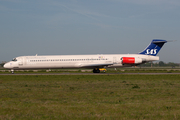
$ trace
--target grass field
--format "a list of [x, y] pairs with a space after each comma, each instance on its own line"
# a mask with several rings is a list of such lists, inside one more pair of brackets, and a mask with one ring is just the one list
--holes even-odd
[[116, 120], [123, 119], [121, 120], [140, 119], [172, 120], [176, 120], [180, 119], [180, 75], [101, 75], [59, 75], [55, 76], [47, 75], [26, 75], [18, 76], [15, 75], [11, 76], [0, 76], [0, 119], [4, 120], [19, 119], [23, 120], [38, 119], [50, 119], [85, 120], [89, 119]]
[[[107, 68], [106, 74], [107, 73], [180, 73], [180, 69], [178, 68], [168, 68], [160, 67], [154, 68], [156, 67], [152, 68], [137, 68], [132, 67], [128, 68], [117, 68], [116, 70], [113, 68]], [[15, 70], [15, 73], [92, 73], [92, 69], [52, 69], [51, 71], [47, 70]], [[2, 70], [0, 70], [0, 74], [9, 73], [10, 73], [10, 70], [4, 69]], [[103, 71], [100, 72], [103, 73]]]

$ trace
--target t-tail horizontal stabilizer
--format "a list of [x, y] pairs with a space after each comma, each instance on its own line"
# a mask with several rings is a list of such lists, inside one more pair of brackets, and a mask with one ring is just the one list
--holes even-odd
[[152, 41], [149, 46], [146, 47], [148, 48], [144, 48], [146, 49], [139, 53], [140, 54], [149, 55], [156, 56], [164, 44], [164, 43], [168, 42], [165, 40], [161, 40], [156, 39], [152, 40]]

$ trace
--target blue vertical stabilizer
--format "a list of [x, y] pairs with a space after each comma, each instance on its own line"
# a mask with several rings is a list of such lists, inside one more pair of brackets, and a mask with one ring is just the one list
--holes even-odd
[[147, 45], [147, 48], [138, 54], [150, 55], [155, 56], [156, 56], [164, 44], [165, 43], [168, 41], [164, 40], [155, 39], [153, 40], [152, 41], [148, 47]]

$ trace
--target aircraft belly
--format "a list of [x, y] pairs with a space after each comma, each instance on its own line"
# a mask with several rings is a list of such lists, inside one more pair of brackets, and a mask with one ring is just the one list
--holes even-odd
[[114, 64], [107, 67], [112, 68], [118, 67], [116, 68], [120, 67], [123, 67], [123, 65], [121, 64]]

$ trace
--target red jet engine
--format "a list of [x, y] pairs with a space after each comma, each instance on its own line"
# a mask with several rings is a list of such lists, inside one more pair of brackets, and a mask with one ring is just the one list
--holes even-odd
[[122, 57], [122, 64], [139, 64], [143, 62], [141, 58], [129, 57]]

